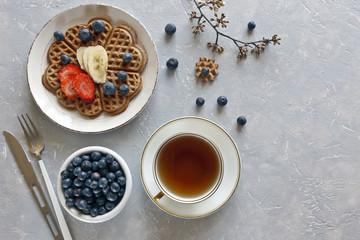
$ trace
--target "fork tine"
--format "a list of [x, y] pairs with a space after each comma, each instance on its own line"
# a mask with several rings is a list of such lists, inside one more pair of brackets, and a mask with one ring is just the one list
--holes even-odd
[[39, 144], [39, 145], [43, 146], [44, 144], [43, 138], [42, 137], [38, 131], [34, 124], [28, 115], [27, 113], [26, 115], [27, 117], [30, 122], [30, 124], [31, 124], [34, 131], [36, 135], [36, 138]]
[[[22, 129], [25, 135], [27, 142], [29, 148], [32, 148], [33, 146], [32, 140], [29, 135], [22, 122], [20, 118], [18, 117], [17, 117], [20, 123]], [[24, 116], [22, 115], [21, 115], [22, 117]]]

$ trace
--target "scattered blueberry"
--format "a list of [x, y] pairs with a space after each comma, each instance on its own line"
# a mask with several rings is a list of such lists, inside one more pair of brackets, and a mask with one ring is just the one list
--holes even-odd
[[81, 40], [81, 41], [86, 42], [90, 40], [92, 36], [91, 31], [88, 29], [81, 29], [78, 34], [78, 35]]
[[237, 119], [237, 123], [242, 126], [246, 124], [247, 120], [244, 116], [239, 116]]
[[250, 21], [248, 24], [248, 28], [249, 30], [253, 30], [256, 26], [256, 25], [254, 21]]
[[176, 26], [174, 24], [170, 23], [169, 23], [165, 26], [165, 30], [166, 34], [171, 35], [173, 35], [176, 31]]
[[130, 53], [125, 53], [123, 56], [123, 62], [125, 63], [129, 63], [132, 59], [132, 54]]
[[167, 68], [170, 70], [175, 70], [178, 66], [178, 60], [175, 58], [170, 58], [166, 63]]
[[61, 173], [63, 193], [66, 200], [65, 202], [66, 206], [75, 208], [84, 214], [90, 215], [94, 217], [105, 214], [107, 212], [112, 210], [122, 199], [125, 192], [126, 184], [126, 179], [119, 163], [115, 159], [113, 155], [108, 154], [104, 154], [100, 152], [93, 152], [75, 157]]
[[196, 104], [197, 106], [201, 106], [204, 105], [205, 101], [205, 99], [201, 97], [198, 97], [196, 100]]
[[118, 79], [122, 81], [126, 80], [127, 77], [127, 73], [124, 71], [120, 70], [117, 74]]
[[94, 32], [99, 33], [103, 31], [105, 26], [104, 25], [103, 21], [99, 20], [95, 20], [92, 25], [92, 29], [93, 27]]
[[226, 105], [228, 101], [226, 97], [224, 96], [219, 96], [217, 100], [218, 105], [221, 106], [225, 106]]
[[60, 31], [55, 31], [53, 35], [55, 39], [59, 41], [64, 40], [64, 34]]
[[116, 89], [115, 85], [111, 82], [106, 82], [103, 86], [103, 93], [106, 95], [111, 95], [115, 94]]
[[120, 94], [125, 95], [130, 91], [130, 89], [128, 85], [126, 84], [122, 84], [119, 89]]
[[207, 76], [208, 75], [210, 71], [209, 72], [209, 68], [205, 67], [203, 69], [202, 67], [201, 73], [203, 76]]
[[65, 65], [70, 63], [71, 62], [71, 58], [67, 55], [66, 54], [62, 54], [60, 57], [60, 59], [63, 65], [64, 64]]

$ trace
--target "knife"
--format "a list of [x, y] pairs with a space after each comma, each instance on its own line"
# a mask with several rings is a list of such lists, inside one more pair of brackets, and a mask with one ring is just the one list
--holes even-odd
[[55, 240], [61, 240], [63, 239], [57, 223], [55, 219], [42, 189], [37, 178], [34, 170], [24, 150], [19, 142], [14, 135], [7, 131], [3, 131], [3, 134], [8, 145], [21, 172], [24, 177], [28, 187], [34, 198], [47, 224], [50, 229]]

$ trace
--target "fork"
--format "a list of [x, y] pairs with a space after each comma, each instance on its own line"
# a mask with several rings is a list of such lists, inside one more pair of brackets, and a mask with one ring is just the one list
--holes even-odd
[[32, 121], [27, 113], [26, 115], [27, 119], [21, 114], [22, 119], [25, 124], [25, 126], [19, 117], [18, 118], [22, 129], [26, 138], [27, 144], [29, 148], [30, 152], [36, 155], [46, 187], [50, 197], [60, 228], [64, 240], [71, 240], [72, 238], [59, 204], [57, 197], [53, 188], [48, 174], [43, 161], [41, 158], [40, 154], [44, 148], [45, 144], [43, 139]]

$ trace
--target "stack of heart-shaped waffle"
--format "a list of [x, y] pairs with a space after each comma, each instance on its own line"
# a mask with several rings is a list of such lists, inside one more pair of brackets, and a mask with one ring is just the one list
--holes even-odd
[[[42, 82], [45, 87], [56, 95], [60, 103], [68, 108], [76, 108], [81, 114], [92, 117], [98, 116], [103, 111], [113, 115], [123, 112], [128, 106], [130, 100], [136, 96], [142, 87], [142, 78], [140, 74], [146, 65], [148, 58], [144, 49], [137, 45], [136, 34], [132, 28], [126, 25], [121, 25], [114, 28], [108, 19], [98, 17], [89, 20], [88, 25], [76, 25], [69, 28], [65, 33], [64, 40], [56, 41], [50, 46], [47, 56], [50, 64], [46, 69], [42, 77]], [[103, 84], [95, 84], [95, 100], [89, 103], [78, 98], [70, 98], [65, 95], [61, 88], [60, 80], [58, 74], [63, 65], [60, 58], [64, 54], [68, 55], [71, 59], [70, 63], [79, 66], [76, 55], [77, 49], [84, 46], [94, 46], [99, 45], [105, 48], [108, 56], [108, 67], [107, 71], [106, 82], [111, 82], [115, 85], [117, 89], [123, 84], [127, 84], [131, 90], [124, 95], [116, 91], [115, 94], [109, 95], [104, 94], [103, 89]], [[91, 40], [84, 42], [78, 37], [79, 31], [84, 28], [89, 29], [92, 34]], [[97, 34], [92, 28], [92, 23], [99, 18], [104, 24], [104, 30]], [[127, 77], [125, 81], [120, 81], [117, 76], [117, 72], [121, 70], [127, 72]], [[123, 62], [123, 55], [129, 52], [132, 56], [131, 62], [127, 63]]]

